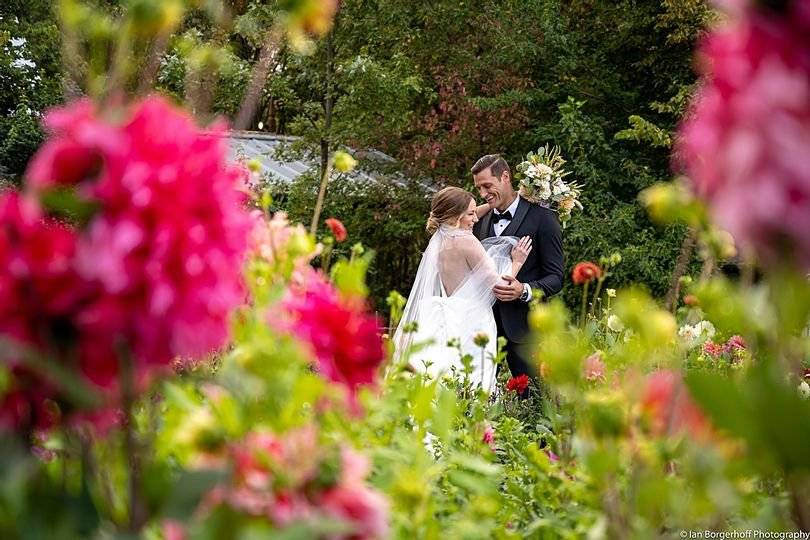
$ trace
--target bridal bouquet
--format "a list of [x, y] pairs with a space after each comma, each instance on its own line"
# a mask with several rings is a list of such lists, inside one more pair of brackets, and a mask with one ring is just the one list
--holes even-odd
[[525, 160], [518, 165], [516, 169], [520, 195], [531, 202], [543, 204], [558, 212], [559, 218], [564, 228], [569, 218], [574, 207], [582, 209], [579, 199], [581, 186], [574, 182], [567, 182], [563, 179], [571, 173], [563, 169], [564, 161], [557, 146], [551, 147], [547, 144], [534, 152], [529, 152]]

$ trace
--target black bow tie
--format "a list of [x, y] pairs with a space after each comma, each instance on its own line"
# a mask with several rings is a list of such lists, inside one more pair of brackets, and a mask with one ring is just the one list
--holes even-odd
[[507, 211], [503, 213], [499, 213], [493, 212], [493, 216], [492, 219], [495, 224], [501, 220], [506, 220], [510, 221], [512, 218], [512, 214], [508, 211]]

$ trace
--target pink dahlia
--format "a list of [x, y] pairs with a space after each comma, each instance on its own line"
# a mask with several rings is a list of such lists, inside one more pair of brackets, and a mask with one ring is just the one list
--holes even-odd
[[341, 451], [341, 473], [337, 485], [324, 491], [316, 500], [317, 504], [322, 512], [331, 517], [343, 520], [353, 526], [353, 530], [349, 535], [339, 537], [355, 540], [370, 540], [388, 537], [388, 501], [382, 494], [369, 488], [365, 483], [371, 466], [366, 457], [345, 446]]
[[[234, 473], [230, 484], [219, 486], [210, 492], [203, 504], [204, 512], [224, 503], [240, 513], [266, 519], [279, 528], [323, 518], [337, 519], [344, 522], [351, 528], [351, 532], [328, 537], [338, 539], [374, 539], [387, 537], [388, 528], [388, 503], [384, 496], [367, 485], [366, 480], [369, 470], [368, 459], [348, 448], [325, 447], [318, 444], [317, 432], [313, 426], [305, 426], [281, 435], [264, 432], [251, 433], [231, 450]], [[335, 474], [337, 464], [339, 473]]]
[[[12, 194], [0, 198], [0, 334], [42, 349], [47, 358], [63, 362], [114, 399], [117, 387], [122, 350], [131, 357], [138, 384], [167, 368], [174, 357], [198, 357], [222, 346], [227, 340], [229, 312], [245, 299], [241, 274], [251, 222], [244, 208], [243, 170], [227, 163], [227, 147], [218, 127], [214, 136], [199, 131], [188, 115], [159, 97], [150, 97], [112, 118], [104, 118], [90, 101], [85, 100], [48, 112], [44, 124], [51, 135], [31, 161], [26, 176], [30, 195], [47, 195], [54, 189], [66, 190], [92, 212], [78, 216], [73, 229], [44, 220], [36, 203]], [[37, 387], [37, 398], [50, 385], [44, 374], [24, 374], [15, 366], [12, 384], [18, 417], [39, 409], [32, 402], [25, 413], [19, 406], [27, 387]]]
[[374, 383], [385, 356], [381, 334], [381, 327], [377, 318], [369, 314], [355, 301], [341, 297], [338, 292], [320, 273], [312, 272], [298, 290], [292, 289], [282, 305], [290, 317], [290, 328], [311, 347], [317, 359], [317, 370], [322, 376], [347, 388], [352, 398], [360, 386]]
[[723, 346], [724, 352], [730, 353], [736, 351], [742, 351], [746, 350], [746, 345], [744, 340], [740, 335], [731, 336]]
[[126, 343], [138, 365], [166, 366], [176, 356], [197, 357], [223, 346], [227, 338], [229, 312], [245, 298], [241, 272], [251, 221], [244, 208], [245, 196], [241, 190], [246, 171], [228, 163], [226, 143], [218, 126], [213, 137], [198, 129], [189, 115], [158, 97], [150, 97], [135, 106], [121, 123], [102, 118], [90, 102], [84, 101], [50, 112], [45, 121], [52, 135], [30, 164], [28, 176], [33, 187], [43, 192], [55, 184], [74, 185], [78, 196], [97, 206], [97, 210], [85, 227], [78, 242], [75, 267], [82, 279], [98, 289], [76, 319], [82, 337], [80, 344], [85, 375], [101, 386], [109, 386], [116, 376], [114, 349], [117, 343]]
[[175, 356], [197, 357], [221, 347], [227, 341], [229, 312], [245, 300], [241, 274], [251, 222], [244, 208], [245, 196], [241, 190], [246, 171], [228, 163], [225, 137], [206, 135], [197, 128], [189, 115], [154, 96], [139, 104], [119, 131], [126, 144], [122, 154], [110, 153], [108, 166], [94, 187], [94, 197], [102, 208], [89, 225], [80, 245], [77, 265], [82, 276], [101, 285], [101, 297], [83, 313], [82, 322], [85, 331], [125, 336], [139, 362], [165, 365]]
[[773, 263], [786, 256], [805, 269], [810, 269], [810, 163], [806, 156], [810, 141], [810, 0], [792, 0], [788, 13], [782, 15], [753, 8], [750, 2], [726, 1], [739, 16], [724, 28], [712, 32], [700, 47], [703, 80], [690, 111], [682, 125], [676, 154], [693, 182], [696, 192], [708, 202], [715, 220], [733, 235], [739, 244], [755, 251], [763, 261]]
[[482, 442], [490, 447], [491, 450], [494, 451], [496, 450], [495, 441], [495, 430], [491, 425], [487, 424], [484, 430], [482, 438]]

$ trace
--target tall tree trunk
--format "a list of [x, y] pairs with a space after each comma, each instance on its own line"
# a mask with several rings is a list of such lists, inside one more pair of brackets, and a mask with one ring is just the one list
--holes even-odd
[[234, 123], [234, 129], [243, 130], [251, 126], [264, 87], [279, 49], [280, 35], [278, 29], [270, 29], [266, 35], [259, 55], [259, 59], [252, 72], [250, 81], [247, 88]]
[[326, 67], [324, 89], [324, 126], [320, 142], [320, 165], [321, 181], [311, 224], [310, 233], [315, 235], [326, 194], [326, 190], [330, 174], [331, 163], [329, 158], [330, 150], [330, 138], [333, 110], [333, 86], [334, 40], [334, 26], [326, 38]]
[[676, 307], [680, 289], [680, 278], [685, 274], [692, 256], [697, 237], [697, 233], [696, 229], [689, 227], [682, 243], [681, 248], [672, 276], [669, 289], [665, 298], [665, 308], [669, 311], [674, 311]]

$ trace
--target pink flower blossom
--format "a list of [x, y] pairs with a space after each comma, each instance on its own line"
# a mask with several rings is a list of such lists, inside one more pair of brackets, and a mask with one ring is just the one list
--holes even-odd
[[368, 315], [362, 307], [350, 299], [341, 298], [336, 289], [319, 273], [313, 272], [308, 277], [299, 290], [292, 289], [282, 304], [291, 319], [288, 326], [298, 336], [310, 345], [317, 359], [317, 371], [328, 380], [344, 385], [348, 389], [350, 397], [354, 397], [360, 386], [374, 384], [381, 364], [385, 357], [379, 321], [374, 316]]
[[715, 343], [710, 340], [704, 343], [702, 349], [703, 353], [713, 358], [718, 358], [726, 351], [723, 345]]
[[139, 363], [165, 365], [175, 356], [197, 357], [223, 346], [228, 336], [228, 317], [231, 310], [245, 300], [241, 272], [250, 225], [241, 188], [246, 171], [226, 163], [227, 150], [223, 137], [204, 135], [194, 124], [190, 117], [161, 98], [151, 97], [136, 106], [130, 119], [118, 130], [125, 143], [121, 153], [111, 152], [105, 156], [105, 169], [92, 191], [101, 208], [84, 233], [78, 249], [77, 266], [83, 278], [100, 284], [102, 295], [84, 311], [80, 324], [85, 332], [124, 337]]
[[604, 381], [605, 377], [605, 365], [601, 358], [601, 352], [597, 351], [585, 359], [584, 364], [584, 375], [586, 380], [591, 381], [595, 381], [599, 380]]
[[369, 489], [363, 486], [338, 486], [325, 492], [319, 500], [320, 509], [329, 517], [336, 518], [349, 523], [354, 528], [349, 535], [334, 535], [330, 538], [349, 538], [353, 540], [369, 540], [386, 538], [388, 534], [388, 504], [386, 499], [378, 492]]
[[489, 446], [492, 451], [496, 451], [495, 440], [495, 430], [491, 425], [487, 424], [484, 430], [482, 441], [485, 444]]
[[187, 536], [185, 529], [182, 523], [174, 520], [165, 520], [162, 525], [163, 533], [165, 540], [186, 540]]
[[234, 464], [234, 474], [231, 484], [218, 486], [207, 496], [202, 508], [205, 513], [222, 504], [248, 515], [269, 520], [275, 527], [282, 528], [291, 524], [327, 517], [345, 522], [352, 529], [349, 533], [329, 536], [336, 539], [374, 539], [387, 537], [388, 531], [388, 503], [384, 496], [365, 484], [370, 465], [365, 457], [346, 447], [339, 449], [340, 472], [335, 478], [331, 464], [336, 449], [318, 445], [317, 432], [313, 426], [304, 426], [280, 436], [267, 432], [253, 432], [231, 449], [231, 458]]
[[736, 351], [742, 351], [746, 350], [746, 345], [744, 339], [738, 335], [734, 335], [727, 340], [723, 347], [724, 352], [729, 353]]
[[715, 220], [733, 235], [740, 245], [752, 249], [766, 263], [778, 263], [788, 258], [804, 269], [810, 269], [810, 164], [805, 155], [810, 143], [810, 1], [792, 0], [785, 15], [757, 9], [750, 2], [728, 1], [738, 16], [728, 25], [712, 32], [700, 47], [699, 55], [702, 60], [703, 81], [681, 130], [676, 154], [682, 162], [698, 194], [708, 202]]

